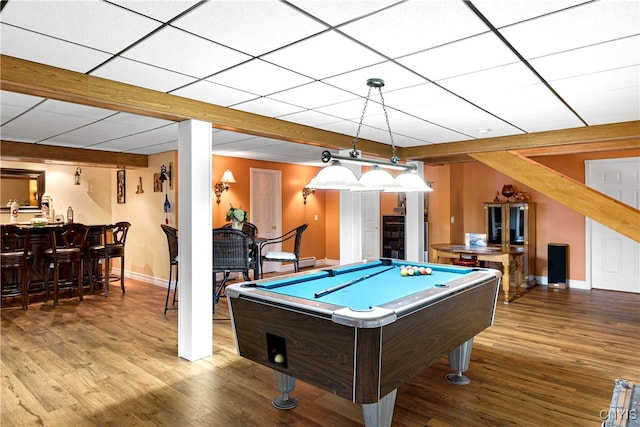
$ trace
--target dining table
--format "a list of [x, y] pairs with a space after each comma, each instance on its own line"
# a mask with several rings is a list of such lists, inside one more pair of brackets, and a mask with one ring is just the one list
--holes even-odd
[[501, 287], [504, 294], [504, 303], [509, 304], [511, 300], [510, 286], [511, 287], [510, 273], [512, 269], [514, 270], [515, 284], [515, 297], [519, 297], [521, 284], [523, 256], [525, 252], [523, 247], [519, 246], [505, 245], [473, 246], [461, 244], [449, 243], [430, 244], [432, 255], [432, 261], [437, 264], [440, 259], [449, 259], [451, 260], [459, 258], [463, 255], [475, 257], [479, 261], [496, 262], [501, 263], [503, 270], [503, 274], [501, 280]]

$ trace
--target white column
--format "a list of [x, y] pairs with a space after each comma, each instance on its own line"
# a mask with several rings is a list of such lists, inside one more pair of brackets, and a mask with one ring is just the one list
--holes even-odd
[[[424, 241], [423, 237], [424, 231], [424, 192], [407, 192], [406, 197], [405, 236], [405, 252], [407, 260], [419, 262], [428, 260], [424, 259]], [[406, 162], [409, 164], [413, 164], [417, 166], [417, 173], [420, 177], [424, 177], [424, 164], [421, 162]]]
[[212, 236], [211, 232], [212, 180], [211, 174], [212, 162], [212, 127], [210, 123], [194, 120], [187, 120], [179, 123], [178, 149], [179, 179], [178, 199], [180, 208], [179, 221], [179, 253], [180, 261], [179, 284], [180, 288], [178, 330], [178, 356], [191, 361], [212, 355], [213, 324], [212, 317], [213, 304], [212, 261]]

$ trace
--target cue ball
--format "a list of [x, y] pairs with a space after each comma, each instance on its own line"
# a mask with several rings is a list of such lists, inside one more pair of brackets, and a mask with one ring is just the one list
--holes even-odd
[[427, 275], [431, 275], [432, 273], [432, 269], [429, 267], [428, 266], [425, 270], [425, 272]]
[[285, 359], [284, 355], [280, 354], [276, 354], [274, 358], [274, 361], [277, 363], [282, 364], [285, 360]]

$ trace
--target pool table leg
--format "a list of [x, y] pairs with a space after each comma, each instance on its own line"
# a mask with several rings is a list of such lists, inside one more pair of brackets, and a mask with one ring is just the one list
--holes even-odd
[[298, 403], [297, 399], [288, 394], [295, 389], [295, 384], [296, 380], [295, 378], [276, 370], [272, 370], [274, 383], [276, 390], [282, 392], [282, 395], [275, 398], [272, 401], [273, 406], [279, 409], [292, 409], [296, 407]]
[[375, 403], [366, 404], [362, 404], [362, 408], [364, 423], [365, 427], [390, 427], [392, 419], [397, 391], [397, 389], [395, 389]]
[[449, 352], [448, 356], [450, 367], [457, 372], [448, 374], [444, 377], [451, 383], [459, 385], [465, 385], [470, 383], [470, 379], [462, 374], [468, 370], [473, 341], [473, 337], [460, 346]]

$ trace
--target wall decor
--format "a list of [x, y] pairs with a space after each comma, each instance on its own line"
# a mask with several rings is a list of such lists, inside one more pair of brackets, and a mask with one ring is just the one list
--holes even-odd
[[154, 192], [161, 192], [162, 190], [162, 182], [160, 179], [160, 173], [154, 173], [153, 178], [154, 176]]
[[140, 194], [144, 193], [144, 191], [142, 185], [142, 178], [140, 175], [139, 180], [139, 185], [138, 183], [136, 194]]
[[116, 178], [117, 184], [117, 203], [122, 204], [126, 202], [126, 170], [118, 170]]

